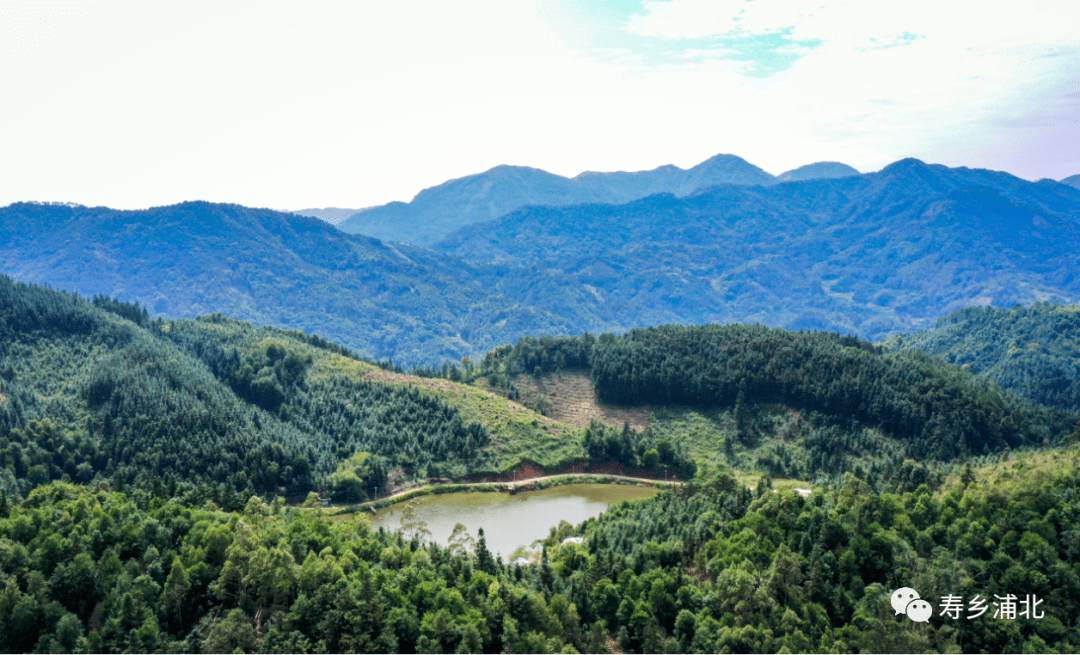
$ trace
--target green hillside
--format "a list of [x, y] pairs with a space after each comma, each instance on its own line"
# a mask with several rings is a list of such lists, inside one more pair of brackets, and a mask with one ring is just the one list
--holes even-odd
[[[1080, 486], [1077, 448], [984, 461], [936, 490], [925, 485], [906, 493], [881, 492], [852, 474], [806, 499], [788, 491], [748, 490], [722, 469], [702, 470], [691, 485], [634, 504], [623, 504], [582, 525], [551, 528], [540, 563], [512, 566], [488, 552], [482, 532], [432, 545], [368, 527], [365, 521], [330, 522], [316, 509], [290, 509], [252, 497], [237, 513], [112, 491], [105, 482], [89, 488], [54, 481], [17, 503], [0, 493], [0, 651], [20, 652], [1074, 652], [1080, 642], [1080, 527], [1074, 505]], [[935, 608], [927, 623], [915, 623], [892, 608], [889, 595], [899, 587], [911, 587]], [[988, 601], [982, 617], [968, 609], [973, 601], [1004, 598], [1009, 593], [1028, 603], [1028, 613], [1005, 620]], [[960, 597], [962, 613], [952, 617], [942, 610], [945, 596]], [[568, 536], [581, 536], [582, 544], [562, 543]]]
[[[1080, 517], [1074, 506], [1080, 488], [1077, 414], [1020, 398], [959, 367], [917, 352], [890, 353], [853, 337], [740, 325], [648, 328], [621, 335], [525, 338], [473, 361], [407, 375], [315, 336], [244, 323], [215, 314], [195, 319], [153, 319], [140, 306], [98, 296], [92, 300], [0, 277], [0, 650], [8, 652], [460, 652], [1074, 651], [1080, 640]], [[620, 505], [579, 526], [554, 526], [537, 562], [518, 567], [491, 556], [481, 532], [436, 545], [348, 520], [331, 521], [314, 500], [291, 508], [279, 493], [328, 495], [351, 503], [417, 478], [485, 476], [527, 462], [548, 467], [583, 463], [690, 481], [644, 502]], [[924, 625], [895, 614], [889, 595], [902, 585], [915, 588], [938, 609], [946, 595], [1039, 599], [1038, 617], [954, 619], [937, 610]], [[595, 397], [573, 423], [532, 412], [506, 395], [553, 414], [557, 395], [581, 388], [587, 374]], [[770, 474], [815, 480], [809, 498], [771, 484]], [[620, 415], [645, 423], [639, 431], [604, 423]], [[755, 469], [765, 474], [748, 489], [745, 476]], [[741, 467], [741, 478], [718, 461]]]
[[[215, 314], [195, 320], [151, 320], [141, 307], [99, 297], [92, 302], [70, 294], [15, 282], [0, 275], [0, 485], [13, 495], [26, 496], [33, 487], [55, 480], [85, 483], [108, 477], [119, 488], [132, 483], [163, 498], [185, 493], [198, 503], [207, 498], [229, 508], [254, 493], [304, 494], [313, 490], [356, 501], [412, 478], [497, 473], [527, 460], [552, 467], [583, 456], [582, 430], [549, 420], [491, 394], [445, 381], [438, 389], [426, 388], [420, 379], [393, 374], [321, 338], [272, 328], [260, 328]], [[371, 453], [354, 477], [337, 470], [340, 463], [359, 452]]]
[[701, 462], [720, 462], [743, 470], [811, 480], [861, 468], [873, 479], [917, 487], [928, 475], [926, 468], [1010, 449], [1058, 444], [1072, 433], [1078, 415], [1062, 409], [1045, 407], [1015, 395], [960, 368], [917, 352], [888, 353], [860, 339], [826, 332], [793, 332], [759, 326], [671, 326], [634, 330], [622, 335], [527, 338], [488, 354], [478, 369], [488, 383], [504, 387], [509, 395], [525, 393], [525, 401], [538, 409], [561, 400], [533, 395], [525, 376], [536, 381], [559, 371], [577, 371], [590, 377], [598, 400], [625, 407], [648, 408], [649, 424], [644, 434], [655, 443], [665, 441]]
[[1035, 303], [1028, 307], [1018, 306], [1008, 308], [974, 307], [956, 311], [943, 318], [930, 330], [893, 336], [883, 341], [880, 346], [891, 352], [920, 350], [962, 367], [1009, 390], [1043, 404], [1080, 411], [1080, 306], [1051, 303]]

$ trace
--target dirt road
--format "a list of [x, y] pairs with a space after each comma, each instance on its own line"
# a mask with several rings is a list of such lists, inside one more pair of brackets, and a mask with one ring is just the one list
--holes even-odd
[[685, 482], [673, 480], [663, 480], [616, 475], [601, 474], [563, 473], [518, 480], [512, 483], [500, 482], [451, 483], [436, 485], [430, 485], [404, 490], [388, 496], [365, 502], [351, 505], [342, 505], [330, 506], [334, 509], [361, 508], [426, 490], [447, 486], [464, 487], [494, 485], [511, 485], [516, 486], [529, 484], [535, 482], [566, 477], [585, 477], [632, 481], [653, 484], [666, 484], [681, 485]]

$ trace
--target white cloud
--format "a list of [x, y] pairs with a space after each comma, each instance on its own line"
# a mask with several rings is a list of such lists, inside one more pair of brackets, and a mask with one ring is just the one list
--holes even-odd
[[[980, 11], [960, 11], [947, 4], [848, 3], [769, 2], [649, 3], [629, 28], [654, 36], [672, 55], [664, 65], [628, 46], [599, 60], [561, 40], [558, 20], [540, 0], [291, 3], [235, 1], [227, 3], [88, 2], [70, 16], [1, 13], [19, 5], [0, 5], [0, 154], [0, 203], [33, 199], [142, 207], [198, 198], [272, 207], [363, 206], [412, 197], [419, 189], [503, 163], [535, 166], [570, 176], [584, 170], [636, 170], [670, 163], [688, 167], [718, 152], [733, 152], [775, 173], [816, 160], [841, 160], [868, 171], [901, 157], [915, 156], [951, 164], [1007, 168], [1020, 142], [1014, 124], [1047, 124], [1059, 144], [1080, 133], [1076, 124], [1062, 132], [1060, 116], [1075, 115], [1076, 102], [1063, 96], [1079, 68], [1075, 18], [1053, 5], [1007, 16], [1001, 3], [979, 3]], [[822, 44], [802, 51], [792, 67], [767, 78], [746, 77], [750, 65], [701, 46], [698, 61], [687, 60], [679, 39], [718, 34], [735, 24], [740, 35], [755, 36], [790, 27], [790, 38]], [[1052, 157], [1054, 170], [1037, 170], [1037, 157], [1026, 157], [1032, 178], [1080, 173], [1080, 148]], [[894, 47], [882, 47], [906, 33], [921, 37]]]

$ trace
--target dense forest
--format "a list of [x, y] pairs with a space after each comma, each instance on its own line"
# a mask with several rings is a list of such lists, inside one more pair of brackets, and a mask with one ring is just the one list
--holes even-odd
[[[383, 384], [363, 379], [362, 372], [377, 368], [339, 346], [311, 335], [252, 326], [214, 314], [198, 320], [153, 320], [138, 306], [101, 298], [89, 302], [74, 295], [0, 278], [0, 487], [21, 496], [52, 479], [83, 483], [107, 476], [116, 488], [138, 483], [165, 497], [188, 494], [197, 505], [207, 499], [234, 509], [254, 493], [304, 494], [315, 489], [357, 501], [382, 490], [387, 470], [397, 468], [423, 475], [430, 465], [442, 465], [464, 473], [490, 464], [484, 452], [490, 438], [484, 425], [463, 419], [460, 412], [437, 396], [414, 387]], [[370, 453], [371, 480], [361, 490], [351, 481], [339, 490], [331, 483], [340, 463], [359, 452]]]
[[[90, 487], [57, 482], [36, 489], [20, 503], [0, 495], [0, 649], [9, 652], [596, 652], [1074, 652], [1080, 641], [1076, 617], [1080, 611], [1080, 475], [1076, 473], [1080, 456], [1075, 447], [1047, 457], [1023, 455], [984, 461], [935, 490], [926, 485], [907, 493], [882, 492], [849, 473], [837, 488], [820, 490], [807, 499], [787, 491], [771, 494], [766, 479], [752, 492], [721, 469], [700, 470], [692, 485], [610, 511], [581, 525], [553, 527], [539, 563], [511, 566], [488, 552], [482, 531], [440, 545], [369, 528], [363, 517], [332, 524], [315, 508], [288, 508], [253, 497], [237, 512], [111, 489], [106, 481]], [[938, 606], [947, 595], [962, 598], [964, 614], [935, 613], [926, 624], [916, 624], [890, 607], [891, 591], [907, 585]], [[975, 618], [971, 604], [1010, 594], [1035, 604], [1035, 612], [1009, 620], [991, 610]], [[570, 535], [583, 536], [583, 544], [562, 543]]]
[[[571, 369], [588, 370], [600, 398], [622, 404], [721, 406], [734, 407], [737, 421], [743, 422], [753, 406], [777, 403], [807, 412], [820, 424], [829, 424], [847, 433], [858, 432], [859, 425], [876, 428], [902, 443], [908, 457], [946, 461], [1018, 447], [1050, 445], [1071, 434], [1077, 416], [1065, 410], [1045, 407], [1002, 390], [999, 386], [919, 352], [886, 353], [863, 339], [826, 332], [796, 332], [748, 325], [668, 326], [628, 331], [625, 335], [524, 338], [513, 345], [494, 350], [480, 364], [479, 370], [501, 382], [507, 376]], [[828, 450], [839, 446], [841, 439], [822, 439], [813, 447]]]
[[880, 344], [888, 351], [920, 350], [962, 367], [1005, 388], [1043, 404], [1080, 411], [1080, 307], [1047, 302], [1009, 308], [975, 307], [959, 310], [941, 318], [933, 329], [922, 332], [897, 335]]
[[[247, 324], [216, 313], [188, 321], [152, 318], [142, 306], [100, 296], [89, 299], [0, 277], [0, 650], [14, 652], [420, 652], [1075, 651], [1080, 641], [1076, 617], [1080, 602], [1080, 430], [1073, 411], [1038, 405], [952, 364], [916, 351], [890, 352], [854, 337], [736, 325], [648, 328], [617, 335], [526, 338], [496, 349], [480, 361], [416, 371], [439, 380], [404, 375], [392, 362], [374, 363], [317, 336]], [[690, 482], [648, 500], [619, 506], [579, 526], [554, 526], [536, 563], [514, 566], [491, 554], [481, 531], [434, 544], [400, 531], [371, 530], [364, 514], [333, 522], [319, 507], [318, 496], [354, 503], [384, 491], [393, 476], [462, 478], [500, 472], [515, 439], [572, 461], [609, 462]], [[467, 383], [512, 393], [514, 381], [568, 370], [588, 372], [603, 400], [665, 407], [725, 408], [744, 446], [760, 437], [754, 419], [772, 407], [789, 408], [811, 426], [784, 434], [761, 470], [805, 473], [817, 481], [809, 498], [774, 488], [768, 474], [749, 487], [727, 469], [695, 460], [688, 446], [660, 422], [640, 431], [597, 423], [574, 430]], [[1039, 598], [1038, 618], [953, 617], [937, 612], [923, 625], [894, 614], [889, 594], [906, 585], [938, 606], [946, 596]]]

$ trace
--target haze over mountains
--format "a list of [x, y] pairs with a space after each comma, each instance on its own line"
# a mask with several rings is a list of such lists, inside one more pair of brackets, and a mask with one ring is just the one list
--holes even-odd
[[701, 189], [720, 184], [747, 185], [769, 185], [790, 179], [834, 178], [860, 174], [856, 169], [834, 162], [825, 162], [804, 166], [775, 177], [741, 158], [730, 154], [719, 154], [687, 170], [669, 164], [652, 170], [635, 172], [585, 172], [573, 178], [567, 178], [534, 168], [519, 166], [498, 166], [485, 172], [456, 179], [422, 191], [409, 203], [393, 202], [386, 205], [361, 210], [339, 224], [341, 230], [388, 240], [430, 245], [454, 230], [463, 226], [495, 219], [519, 208], [532, 205], [559, 206], [590, 203], [619, 204], [661, 193], [669, 193], [682, 197]]
[[607, 316], [624, 325], [675, 322], [757, 322], [794, 329], [831, 329], [876, 339], [895, 331], [918, 328], [952, 310], [971, 305], [1007, 306], [1044, 300], [1075, 301], [1080, 295], [1075, 254], [1080, 226], [1080, 191], [1052, 181], [1031, 183], [1005, 173], [965, 168], [952, 169], [908, 158], [878, 172], [850, 178], [787, 183], [768, 187], [716, 187], [683, 199], [664, 194], [617, 206], [596, 205], [556, 208], [527, 207], [490, 223], [462, 228], [434, 248], [478, 263], [491, 262], [560, 272], [593, 291]]
[[[477, 355], [526, 335], [615, 331], [664, 323], [756, 322], [794, 329], [830, 329], [873, 339], [930, 326], [940, 316], [964, 306], [1080, 300], [1076, 254], [1080, 249], [1080, 190], [1048, 180], [1032, 183], [1002, 172], [931, 165], [904, 159], [874, 174], [781, 183], [715, 186], [693, 193], [690, 186], [719, 177], [718, 170], [751, 181], [767, 174], [735, 157], [721, 155], [688, 172], [671, 167], [648, 172], [578, 176], [615, 197], [642, 180], [675, 190], [626, 203], [521, 208], [493, 221], [462, 227], [429, 249], [347, 234], [320, 220], [269, 210], [196, 202], [141, 211], [20, 203], [0, 209], [0, 273], [88, 295], [106, 294], [141, 303], [154, 315], [186, 317], [217, 312], [254, 322], [314, 332], [374, 358], [390, 357], [407, 366]], [[563, 185], [579, 183], [532, 169], [501, 167], [482, 175], [451, 182], [424, 193], [432, 197], [466, 187], [495, 198], [499, 179], [545, 180]], [[846, 170], [831, 164], [810, 166], [834, 173]]]
[[357, 209], [329, 207], [320, 209], [314, 208], [295, 210], [291, 212], [302, 216], [318, 218], [336, 226], [360, 210]]
[[308, 331], [332, 338], [354, 350], [381, 357], [402, 355], [406, 364], [454, 359], [505, 343], [528, 333], [565, 333], [597, 328], [584, 317], [570, 320], [518, 304], [480, 286], [474, 269], [457, 258], [402, 244], [389, 245], [367, 237], [345, 234], [320, 220], [271, 210], [198, 202], [137, 211], [20, 203], [0, 209], [0, 247], [3, 272], [23, 281], [32, 281], [88, 295], [104, 294], [141, 302], [154, 316], [189, 317], [217, 312], [258, 323]]

